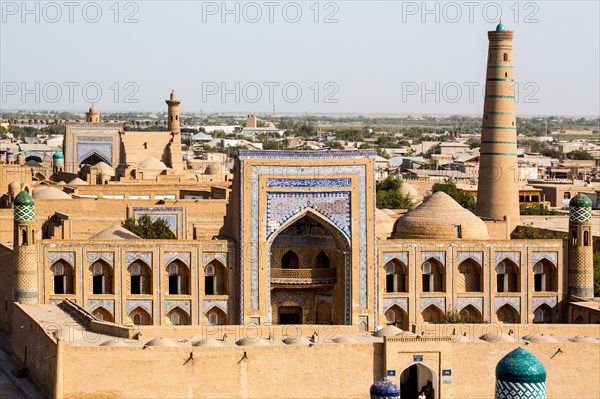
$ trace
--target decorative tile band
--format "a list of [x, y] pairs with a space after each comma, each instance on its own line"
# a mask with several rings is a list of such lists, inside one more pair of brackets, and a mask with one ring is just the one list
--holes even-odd
[[475, 297], [471, 298], [467, 297], [460, 297], [458, 298], [457, 299], [457, 306], [456, 310], [459, 312], [464, 308], [469, 305], [471, 305], [478, 309], [483, 315], [483, 298], [479, 297]]
[[35, 212], [34, 205], [15, 205], [14, 208], [14, 220], [19, 221], [30, 220], [34, 220], [35, 218]]
[[59, 252], [48, 252], [47, 258], [48, 260], [48, 265], [50, 266], [56, 262], [57, 260], [62, 259], [69, 263], [71, 266], [75, 267], [75, 252], [70, 252], [63, 251]]
[[286, 160], [291, 159], [300, 160], [323, 159], [344, 159], [367, 158], [375, 158], [377, 153], [373, 150], [355, 150], [351, 151], [345, 150], [341, 151], [337, 150], [319, 151], [270, 151], [238, 150], [238, 158], [242, 160], [253, 159], [277, 159]]
[[427, 251], [425, 252], [421, 252], [420, 254], [421, 264], [422, 264], [427, 260], [431, 258], [433, 258], [437, 260], [444, 266], [446, 266], [446, 252], [442, 251], [437, 252]]
[[572, 207], [570, 208], [569, 219], [572, 221], [591, 221], [592, 219], [592, 208], [590, 207]]
[[88, 299], [88, 312], [92, 312], [98, 308], [98, 307], [102, 307], [109, 311], [114, 317], [115, 311], [115, 304], [114, 300], [105, 299], [103, 300]]
[[228, 310], [228, 302], [225, 300], [204, 300], [202, 305], [203, 313], [204, 314], [205, 314], [211, 310], [212, 308], [216, 307], [218, 308], [227, 314], [229, 313]]
[[496, 392], [495, 399], [547, 399], [546, 390], [546, 383], [544, 382], [539, 383], [509, 382], [498, 380], [496, 382]]
[[521, 254], [520, 252], [506, 251], [498, 251], [494, 253], [494, 264], [497, 265], [504, 259], [508, 259], [515, 263], [518, 267], [521, 267]]
[[177, 259], [184, 263], [186, 266], [191, 267], [191, 254], [188, 252], [164, 252], [163, 266], [166, 267], [172, 262]]
[[227, 266], [227, 254], [226, 252], [222, 252], [210, 253], [204, 252], [202, 256], [202, 262], [203, 266], [207, 265], [215, 259], [222, 263], [226, 268]]
[[464, 261], [470, 258], [476, 261], [481, 266], [483, 266], [483, 252], [479, 251], [458, 251], [457, 254], [456, 262], [457, 266]]
[[383, 308], [384, 312], [392, 306], [394, 305], [398, 305], [399, 306], [408, 314], [409, 310], [408, 309], [408, 298], [384, 298], [383, 301]]
[[153, 267], [153, 253], [151, 252], [126, 252], [125, 259], [126, 267], [128, 266], [136, 260], [140, 260], [144, 262], [151, 268]]
[[383, 265], [387, 264], [387, 263], [393, 259], [397, 259], [403, 263], [407, 266], [409, 265], [408, 258], [409, 260], [409, 252], [407, 251], [405, 252], [384, 252], [382, 255]]
[[506, 304], [510, 305], [521, 314], [521, 299], [522, 298], [514, 296], [516, 297], [498, 297], [494, 298], [494, 309], [495, 313], [499, 309]]
[[437, 306], [441, 311], [445, 313], [446, 311], [446, 298], [444, 297], [440, 297], [436, 298], [421, 298], [420, 301], [420, 307], [421, 311], [425, 310], [428, 306], [433, 305]]
[[95, 262], [100, 259], [104, 260], [106, 262], [112, 267], [114, 268], [114, 252], [87, 252], [86, 258], [88, 267], [89, 266], [91, 265]]
[[341, 188], [352, 187], [352, 182], [350, 178], [328, 179], [286, 179], [268, 178], [266, 185], [269, 188]]
[[146, 300], [126, 300], [126, 309], [127, 315], [136, 308], [139, 307], [145, 310], [152, 316], [153, 314], [153, 306], [152, 301], [153, 300], [150, 299]]
[[538, 308], [541, 304], [546, 304], [552, 308], [556, 307], [557, 305], [557, 300], [556, 296], [551, 296], [553, 297], [536, 297], [532, 298], [532, 307], [534, 310]]
[[167, 314], [176, 307], [182, 308], [181, 309], [185, 312], [186, 312], [188, 316], [191, 316], [191, 304], [189, 300], [168, 300], [164, 301], [164, 311], [165, 315]]
[[558, 252], [555, 252], [545, 251], [543, 252], [532, 252], [532, 264], [535, 264], [541, 260], [545, 258], [551, 262], [556, 266], [558, 263]]

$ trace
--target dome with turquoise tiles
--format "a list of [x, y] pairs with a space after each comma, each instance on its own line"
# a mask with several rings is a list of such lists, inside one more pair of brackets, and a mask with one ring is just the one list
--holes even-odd
[[31, 195], [26, 191], [21, 191], [15, 198], [14, 204], [16, 205], [23, 206], [32, 206], [34, 205], [34, 201]]
[[546, 379], [546, 371], [543, 363], [530, 352], [520, 347], [507, 354], [496, 366], [496, 378], [503, 381], [521, 382], [544, 382]]
[[22, 191], [15, 197], [14, 204], [14, 220], [34, 220], [35, 211], [34, 208], [34, 201], [30, 194], [26, 191]]
[[505, 29], [503, 23], [502, 25], [502, 21], [500, 18], [500, 21], [496, 28], [496, 31], [504, 31]]
[[53, 154], [53, 159], [64, 159], [64, 155], [59, 151], [58, 151]]
[[371, 385], [370, 392], [371, 399], [394, 398], [400, 398], [400, 390], [398, 386], [392, 381], [384, 377], [381, 380], [377, 381]]
[[588, 196], [584, 194], [579, 193], [570, 200], [569, 205], [570, 209], [569, 216], [570, 221], [591, 221], [592, 217], [592, 202]]
[[496, 399], [546, 399], [546, 370], [542, 362], [530, 352], [520, 347], [509, 353], [499, 361], [496, 367]]
[[579, 193], [570, 200], [569, 205], [571, 207], [592, 207], [592, 202], [590, 198], [586, 195], [581, 193]]

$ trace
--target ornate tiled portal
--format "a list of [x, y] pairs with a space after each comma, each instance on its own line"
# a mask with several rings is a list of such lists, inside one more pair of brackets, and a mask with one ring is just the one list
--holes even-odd
[[[305, 151], [283, 152], [259, 151], [240, 151], [236, 171], [239, 178], [239, 187], [236, 200], [239, 206], [240, 280], [240, 322], [247, 322], [250, 317], [260, 317], [261, 321], [276, 322], [272, 320], [271, 275], [271, 256], [275, 239], [289, 226], [307, 215], [329, 231], [340, 243], [338, 251], [344, 258], [340, 266], [344, 269], [337, 281], [342, 280], [343, 284], [336, 284], [334, 298], [342, 290], [339, 303], [334, 300], [333, 308], [344, 313], [341, 321], [345, 324], [352, 324], [359, 315], [371, 316], [369, 320], [375, 320], [377, 302], [375, 298], [375, 278], [366, 272], [375, 265], [374, 204], [374, 176], [373, 161], [376, 153], [369, 151], [331, 151], [323, 152]], [[316, 241], [314, 249], [331, 250], [331, 241], [323, 240], [323, 247], [312, 236], [303, 236], [297, 244], [305, 250], [310, 250], [306, 244]], [[284, 242], [292, 246], [296, 246], [292, 237], [286, 236]], [[313, 281], [311, 276], [302, 280], [305, 284]], [[303, 314], [310, 314], [310, 309], [303, 309]], [[304, 271], [299, 274], [311, 274], [308, 268]], [[286, 289], [288, 295], [295, 290]]]

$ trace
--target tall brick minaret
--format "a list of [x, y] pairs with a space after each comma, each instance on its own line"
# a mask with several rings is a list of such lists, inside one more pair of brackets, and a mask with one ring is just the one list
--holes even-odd
[[501, 220], [506, 216], [510, 219], [510, 230], [519, 223], [519, 197], [517, 153], [517, 139], [515, 101], [514, 72], [512, 50], [513, 31], [507, 31], [500, 21], [495, 31], [488, 32], [489, 46], [480, 156], [480, 162], [476, 214], [484, 219]]

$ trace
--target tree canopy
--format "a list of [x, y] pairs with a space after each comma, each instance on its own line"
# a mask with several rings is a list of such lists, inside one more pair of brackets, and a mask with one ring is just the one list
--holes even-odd
[[376, 206], [380, 209], [406, 209], [410, 207], [413, 202], [409, 195], [403, 195], [400, 190], [402, 184], [401, 180], [390, 174], [387, 178], [376, 184]]
[[130, 231], [143, 239], [176, 239], [175, 235], [169, 226], [165, 219], [159, 218], [153, 221], [149, 215], [142, 215], [137, 221], [133, 218], [128, 218], [122, 223], [122, 227]]
[[474, 212], [476, 206], [476, 202], [475, 198], [471, 195], [457, 188], [456, 184], [453, 180], [449, 179], [444, 182], [440, 183], [435, 183], [432, 188], [432, 193], [436, 192], [441, 191], [447, 194], [451, 197], [463, 207], [469, 211]]
[[520, 205], [520, 214], [523, 215], [563, 215], [564, 213], [550, 209], [545, 204], [539, 204], [535, 206]]
[[593, 160], [594, 158], [592, 154], [587, 151], [583, 150], [576, 150], [571, 152], [567, 153], [567, 158], [574, 160]]

